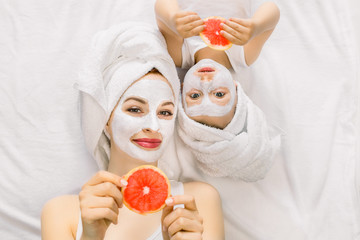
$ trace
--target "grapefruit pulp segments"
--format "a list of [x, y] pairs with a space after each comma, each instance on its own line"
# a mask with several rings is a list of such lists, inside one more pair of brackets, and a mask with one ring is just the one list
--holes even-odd
[[126, 187], [122, 188], [123, 202], [127, 208], [133, 211], [143, 215], [159, 211], [165, 207], [165, 200], [170, 196], [171, 192], [171, 188], [170, 183], [167, 177], [159, 168], [149, 165], [143, 165], [133, 169], [128, 173], [124, 177], [128, 184]]
[[211, 48], [217, 50], [225, 50], [229, 49], [232, 45], [232, 43], [227, 39], [220, 34], [220, 32], [222, 29], [220, 25], [220, 24], [225, 22], [224, 18], [220, 17], [212, 16], [214, 17], [209, 17], [205, 19], [204, 18], [205, 28], [200, 34], [200, 35], [204, 42]]

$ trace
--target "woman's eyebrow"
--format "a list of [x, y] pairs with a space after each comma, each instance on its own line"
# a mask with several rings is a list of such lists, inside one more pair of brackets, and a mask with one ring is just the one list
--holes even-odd
[[169, 101], [170, 102], [166, 102], [162, 104], [161, 105], [161, 106], [165, 106], [170, 105], [175, 106], [174, 103]]
[[143, 104], [146, 104], [146, 101], [140, 98], [134, 97], [131, 97], [127, 98], [124, 102], [124, 103], [130, 101], [130, 100], [134, 100], [139, 102]]

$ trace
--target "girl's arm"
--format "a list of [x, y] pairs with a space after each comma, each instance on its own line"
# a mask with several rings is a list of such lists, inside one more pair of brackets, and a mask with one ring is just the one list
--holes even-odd
[[157, 20], [158, 26], [165, 39], [167, 43], [168, 51], [171, 56], [175, 62], [176, 66], [181, 67], [182, 57], [181, 50], [184, 38], [198, 35], [204, 28], [203, 22], [200, 18], [196, 13], [187, 11], [183, 11], [179, 8], [177, 0], [157, 0], [155, 4], [155, 12]]
[[280, 16], [280, 12], [276, 4], [272, 2], [265, 2], [259, 7], [251, 19], [230, 18], [223, 26], [224, 31], [221, 32], [222, 35], [235, 44], [240, 45], [244, 45], [245, 57], [247, 65], [251, 65], [258, 57], [260, 53], [263, 46], [272, 33], [276, 26], [279, 20]]
[[[166, 240], [171, 238], [178, 239], [191, 239], [214, 240], [219, 240], [224, 239], [224, 225], [220, 198], [216, 189], [206, 183], [196, 182], [184, 183], [184, 195], [180, 195], [171, 197], [171, 202], [167, 202], [167, 207], [164, 208], [162, 217], [163, 233], [163, 238]], [[178, 208], [174, 210], [173, 206], [178, 204], [184, 204], [184, 208]]]

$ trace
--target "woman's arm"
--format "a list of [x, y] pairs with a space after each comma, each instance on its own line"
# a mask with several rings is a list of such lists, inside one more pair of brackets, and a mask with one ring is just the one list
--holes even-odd
[[117, 224], [118, 218], [118, 214], [119, 210], [122, 206], [122, 195], [119, 189], [127, 184], [125, 180], [118, 176], [109, 172], [104, 171], [100, 171], [91, 178], [83, 187], [78, 196], [62, 196], [49, 201], [44, 207], [42, 214], [42, 240], [71, 240], [75, 239], [79, 216], [79, 208], [81, 211], [81, 215], [83, 227], [82, 240], [94, 240], [103, 239], [108, 228], [111, 223]]
[[190, 194], [194, 196], [198, 207], [199, 212], [203, 219], [204, 232], [203, 233], [203, 240], [216, 240], [225, 239], [224, 234], [224, 221], [220, 196], [217, 190], [212, 186], [206, 183], [200, 182], [190, 182], [184, 184], [184, 189], [185, 193]]
[[120, 188], [126, 186], [127, 182], [120, 177], [112, 173], [105, 171], [100, 171], [92, 177], [82, 188], [81, 192], [79, 194], [79, 198], [83, 230], [81, 240], [94, 240], [103, 239], [107, 230], [111, 223], [117, 224], [118, 220], [119, 209], [123, 206]]
[[[164, 208], [162, 217], [163, 233], [164, 239], [172, 239], [172, 237], [176, 239], [186, 239], [217, 240], [224, 239], [224, 225], [220, 198], [216, 189], [206, 183], [196, 182], [184, 183], [184, 195], [180, 195], [171, 197], [171, 202], [167, 202], [167, 207]], [[178, 208], [174, 210], [173, 206], [178, 204], [184, 204], [184, 208]]]
[[223, 26], [224, 31], [221, 32], [221, 34], [235, 44], [240, 45], [244, 45], [245, 57], [247, 65], [251, 65], [258, 57], [261, 51], [263, 46], [272, 33], [276, 26], [279, 20], [280, 16], [280, 12], [276, 4], [272, 2], [265, 2], [259, 7], [251, 19], [229, 18], [231, 19], [227, 20]]
[[79, 204], [78, 197], [74, 195], [69, 195], [65, 196], [61, 196], [53, 199], [46, 203], [43, 209], [41, 219], [41, 230], [42, 240], [74, 240], [77, 228], [79, 216]]

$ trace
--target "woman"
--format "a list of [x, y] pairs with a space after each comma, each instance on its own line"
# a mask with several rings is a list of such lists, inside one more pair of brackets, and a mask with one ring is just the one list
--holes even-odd
[[[196, 182], [186, 183], [172, 182], [172, 197], [166, 200], [167, 206], [160, 212], [144, 216], [132, 212], [122, 204], [121, 188], [128, 184], [121, 177], [133, 168], [145, 164], [157, 166], [170, 141], [173, 133], [176, 113], [179, 84], [175, 68], [163, 45], [164, 41], [157, 31], [148, 25], [124, 24], [101, 33], [95, 40], [95, 51], [99, 50], [94, 59], [101, 59], [100, 62], [89, 61], [94, 65], [89, 68], [79, 85], [82, 95], [82, 121], [84, 134], [88, 148], [101, 167], [106, 167], [106, 171], [101, 171], [86, 183], [78, 196], [62, 196], [49, 201], [44, 208], [42, 218], [42, 239], [183, 239], [223, 239], [223, 223], [220, 199], [217, 191], [208, 184]], [[101, 66], [101, 83], [97, 77], [93, 66]], [[177, 204], [183, 204], [184, 208], [173, 209]]]

